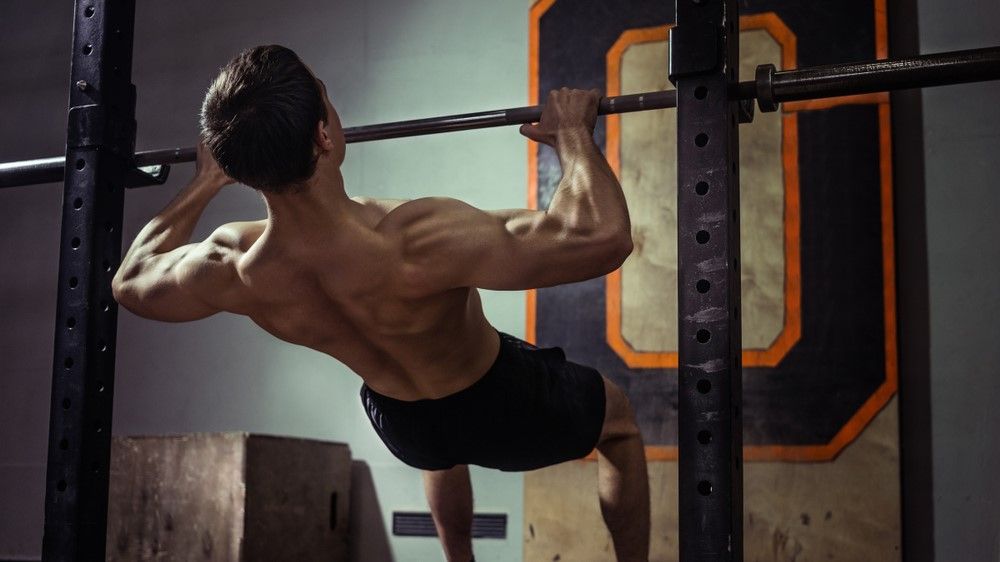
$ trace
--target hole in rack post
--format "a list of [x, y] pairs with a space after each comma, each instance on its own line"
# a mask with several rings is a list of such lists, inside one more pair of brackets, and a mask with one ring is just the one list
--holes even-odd
[[706, 480], [703, 480], [698, 483], [697, 488], [700, 494], [704, 496], [708, 496], [712, 493], [713, 489], [712, 483]]

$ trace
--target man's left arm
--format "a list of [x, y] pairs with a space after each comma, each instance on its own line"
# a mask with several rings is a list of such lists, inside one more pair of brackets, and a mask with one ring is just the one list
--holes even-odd
[[213, 300], [204, 296], [214, 291], [224, 291], [236, 275], [230, 256], [238, 249], [238, 234], [221, 227], [205, 242], [189, 243], [194, 229], [205, 208], [224, 185], [232, 182], [219, 168], [206, 148], [200, 145], [195, 177], [175, 198], [172, 202], [142, 229], [126, 254], [112, 284], [115, 299], [126, 308], [141, 316], [162, 321], [186, 321], [207, 317], [221, 310]]

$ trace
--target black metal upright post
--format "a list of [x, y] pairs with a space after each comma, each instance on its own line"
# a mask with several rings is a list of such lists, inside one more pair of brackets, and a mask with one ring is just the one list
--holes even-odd
[[738, 79], [738, 16], [736, 0], [676, 0], [676, 20], [670, 34], [670, 78], [677, 88], [679, 359], [679, 548], [681, 561], [742, 561], [742, 470], [740, 283], [738, 125], [747, 116], [731, 87]]
[[135, 90], [131, 78], [134, 19], [134, 0], [76, 0], [63, 207], [48, 458], [43, 557], [44, 561], [104, 561], [107, 511], [117, 308], [111, 293], [111, 278], [120, 260], [123, 188], [131, 166], [135, 135]]

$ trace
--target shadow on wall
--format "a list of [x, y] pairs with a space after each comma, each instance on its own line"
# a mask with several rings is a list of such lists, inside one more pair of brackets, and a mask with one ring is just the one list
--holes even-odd
[[350, 562], [377, 561], [395, 562], [390, 546], [388, 534], [370, 468], [365, 461], [352, 461], [351, 480], [349, 547], [349, 558]]

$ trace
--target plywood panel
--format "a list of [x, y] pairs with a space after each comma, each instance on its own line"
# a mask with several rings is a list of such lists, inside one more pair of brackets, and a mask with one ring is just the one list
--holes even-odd
[[[810, 463], [755, 462], [745, 464], [745, 559], [749, 562], [864, 561], [900, 561], [900, 505], [898, 475], [898, 416], [895, 398], [877, 416], [863, 433], [832, 462]], [[550, 562], [554, 560], [601, 562], [613, 560], [610, 537], [602, 522], [596, 490], [597, 462], [576, 461], [525, 474], [525, 562]], [[677, 464], [673, 462], [651, 462], [650, 469], [652, 520], [651, 562], [677, 561]]]
[[121, 438], [113, 438], [107, 533], [107, 560], [112, 561], [161, 560], [182, 560], [184, 556], [195, 553], [207, 560], [238, 561], [244, 528], [244, 510], [246, 491], [243, 477], [245, 434], [232, 434]]
[[344, 444], [302, 439], [233, 433], [135, 437], [117, 437], [113, 439], [108, 521], [108, 561], [156, 560], [161, 562], [203, 560], [242, 562], [285, 560], [330, 562], [347, 559], [348, 514], [350, 507], [350, 449]]

